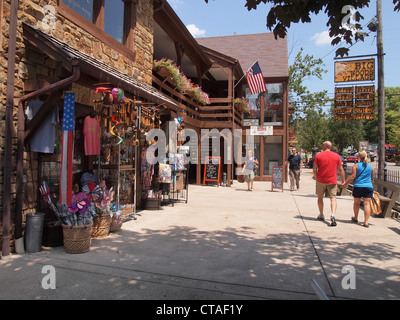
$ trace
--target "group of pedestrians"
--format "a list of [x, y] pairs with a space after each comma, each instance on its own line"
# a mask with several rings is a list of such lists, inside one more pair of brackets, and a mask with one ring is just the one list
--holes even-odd
[[[358, 152], [359, 162], [353, 166], [351, 176], [346, 180], [342, 162], [340, 157], [337, 153], [332, 151], [332, 143], [329, 141], [325, 141], [322, 146], [322, 151], [315, 156], [313, 170], [313, 175], [316, 181], [316, 191], [319, 214], [317, 218], [319, 220], [325, 221], [324, 212], [324, 197], [327, 196], [330, 200], [330, 226], [336, 226], [337, 194], [338, 185], [337, 172], [339, 171], [341, 182], [340, 187], [344, 189], [354, 180], [353, 195], [354, 200], [353, 209], [354, 215], [350, 218], [354, 223], [358, 223], [358, 218], [361, 201], [363, 198], [364, 206], [364, 221], [363, 226], [369, 228], [369, 220], [371, 213], [371, 199], [373, 198], [374, 168], [369, 164], [367, 153], [364, 151]], [[290, 191], [300, 190], [300, 173], [302, 172], [303, 162], [301, 157], [295, 148], [291, 148], [291, 153], [284, 165], [289, 165]], [[252, 151], [249, 151], [242, 171], [245, 176], [249, 191], [253, 191], [254, 171], [254, 167], [259, 165]]]
[[338, 185], [337, 174], [338, 170], [341, 180], [341, 188], [346, 188], [350, 183], [354, 181], [353, 192], [354, 203], [353, 204], [353, 215], [350, 220], [358, 224], [358, 218], [361, 200], [364, 199], [364, 221], [363, 226], [369, 228], [369, 218], [371, 214], [371, 201], [374, 191], [373, 187], [374, 177], [374, 171], [372, 167], [369, 163], [367, 153], [364, 151], [358, 152], [359, 162], [353, 166], [351, 176], [346, 180], [342, 162], [338, 154], [331, 151], [332, 147], [332, 143], [328, 141], [323, 143], [322, 152], [316, 155], [313, 168], [313, 174], [316, 181], [316, 192], [318, 199], [319, 216], [317, 218], [321, 220], [325, 220], [323, 212], [324, 208], [323, 198], [326, 194], [330, 198], [331, 218], [331, 226], [337, 226], [336, 218], [337, 202], [336, 198]]

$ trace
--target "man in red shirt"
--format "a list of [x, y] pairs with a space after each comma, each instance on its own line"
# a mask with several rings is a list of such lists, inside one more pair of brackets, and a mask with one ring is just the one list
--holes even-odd
[[340, 157], [337, 153], [331, 151], [332, 145], [330, 141], [323, 142], [323, 152], [316, 155], [314, 162], [313, 173], [316, 180], [316, 193], [318, 197], [319, 220], [324, 220], [323, 210], [324, 206], [323, 200], [325, 193], [330, 198], [331, 204], [331, 226], [336, 226], [336, 215], [337, 202], [336, 198], [337, 190], [337, 170], [339, 169], [340, 177], [343, 183], [345, 180], [345, 175]]

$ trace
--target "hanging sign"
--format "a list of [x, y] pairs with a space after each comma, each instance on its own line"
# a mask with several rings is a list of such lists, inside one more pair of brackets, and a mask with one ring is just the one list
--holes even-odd
[[361, 60], [345, 61], [335, 62], [335, 83], [344, 82], [350, 82], [371, 81], [375, 81], [375, 59], [369, 59], [365, 60]]
[[251, 126], [250, 129], [250, 135], [255, 136], [269, 136], [273, 135], [273, 126]]

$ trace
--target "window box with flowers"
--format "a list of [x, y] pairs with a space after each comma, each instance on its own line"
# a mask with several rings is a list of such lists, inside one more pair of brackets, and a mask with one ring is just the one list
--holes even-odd
[[190, 81], [186, 77], [180, 70], [173, 60], [164, 58], [160, 60], [154, 60], [154, 71], [158, 74], [163, 78], [166, 79], [175, 86], [180, 93], [185, 94], [186, 90], [189, 85]]
[[208, 94], [203, 91], [199, 86], [192, 84], [191, 85], [188, 89], [187, 88], [186, 94], [190, 97], [195, 100], [200, 104], [204, 105], [208, 105], [211, 103]]
[[248, 101], [245, 99], [240, 98], [236, 98], [234, 101], [235, 107], [239, 110], [244, 113], [250, 113], [250, 109]]

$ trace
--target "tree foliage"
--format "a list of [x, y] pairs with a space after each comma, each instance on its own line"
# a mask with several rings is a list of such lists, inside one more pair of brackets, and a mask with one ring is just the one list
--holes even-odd
[[307, 54], [308, 55], [303, 56], [303, 48], [301, 48], [296, 57], [292, 65], [289, 66], [289, 103], [294, 107], [295, 111], [293, 119], [296, 119], [303, 116], [305, 112], [311, 109], [321, 108], [323, 106], [329, 101], [328, 94], [327, 96], [328, 91], [326, 90], [319, 92], [310, 92], [304, 83], [304, 81], [312, 78], [316, 78], [320, 80], [323, 78], [323, 74], [328, 72], [324, 69], [324, 65], [322, 59], [316, 59], [312, 56]]
[[324, 141], [328, 140], [329, 135], [328, 126], [328, 121], [325, 113], [320, 109], [310, 109], [306, 111], [306, 112], [304, 117], [297, 120], [297, 135], [301, 148], [308, 152], [311, 152], [314, 146], [321, 147]]
[[[259, 4], [263, 3], [272, 5], [267, 17], [267, 21], [266, 25], [269, 30], [273, 30], [275, 37], [285, 37], [292, 23], [307, 23], [311, 22], [313, 14], [317, 14], [323, 12], [327, 14], [328, 18], [327, 25], [329, 28], [330, 37], [333, 38], [332, 45], [336, 45], [343, 41], [351, 45], [355, 41], [364, 40], [365, 33], [361, 32], [354, 32], [350, 29], [343, 26], [343, 19], [345, 19], [348, 13], [341, 11], [347, 6], [351, 6], [358, 10], [371, 5], [371, 0], [277, 0], [245, 0], [245, 6], [249, 10], [256, 9]], [[359, 22], [365, 18], [357, 11], [354, 17], [356, 23], [354, 27], [357, 31], [361, 31], [362, 28]], [[336, 52], [336, 56], [341, 56], [348, 55], [348, 48], [339, 48]], [[400, 0], [392, 0], [394, 5], [394, 11], [400, 11]], [[204, 1], [208, 4], [208, 0]]]

